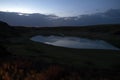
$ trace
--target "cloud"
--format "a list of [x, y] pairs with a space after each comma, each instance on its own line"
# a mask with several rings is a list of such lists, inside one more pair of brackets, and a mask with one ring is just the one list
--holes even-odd
[[103, 13], [99, 13], [84, 15], [69, 17], [59, 17], [55, 15], [46, 15], [37, 13], [31, 14], [20, 13], [10, 12], [0, 12], [0, 20], [3, 21], [4, 21], [11, 25], [20, 26], [44, 26], [42, 27], [47, 26], [74, 26], [89, 25], [104, 24], [120, 24], [120, 9], [111, 9]]
[[83, 25], [89, 25], [104, 24], [120, 24], [120, 9], [112, 9], [110, 10], [109, 10], [103, 13], [99, 13], [84, 15], [77, 16], [75, 17], [71, 17], [71, 19], [70, 20], [66, 20], [66, 25], [78, 25], [76, 26]]
[[120, 9], [116, 10], [115, 9], [111, 9], [105, 13], [106, 16], [112, 18], [120, 18]]

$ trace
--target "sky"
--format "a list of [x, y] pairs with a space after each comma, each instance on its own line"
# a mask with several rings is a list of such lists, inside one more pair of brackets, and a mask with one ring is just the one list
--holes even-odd
[[0, 0], [0, 11], [16, 12], [27, 13], [33, 13], [50, 14], [54, 14], [61, 17], [67, 17], [80, 15], [91, 14], [98, 12], [102, 12], [106, 11], [110, 9], [120, 9], [120, 4], [119, 6], [120, 0]]

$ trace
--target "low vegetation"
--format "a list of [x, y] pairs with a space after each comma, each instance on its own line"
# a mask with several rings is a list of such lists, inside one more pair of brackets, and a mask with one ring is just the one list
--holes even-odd
[[90, 68], [84, 67], [84, 68], [82, 67], [78, 69], [75, 69], [71, 67], [72, 68], [68, 67], [65, 67], [58, 64], [48, 64], [44, 62], [41, 61], [37, 62], [27, 58], [28, 57], [24, 58], [20, 57], [15, 56], [17, 57], [12, 57], [11, 60], [2, 61], [0, 64], [0, 79], [3, 80], [119, 80], [120, 78], [119, 76], [120, 74], [118, 70], [115, 69], [117, 68], [112, 68], [112, 70], [108, 69], [104, 69], [96, 68], [88, 67]]

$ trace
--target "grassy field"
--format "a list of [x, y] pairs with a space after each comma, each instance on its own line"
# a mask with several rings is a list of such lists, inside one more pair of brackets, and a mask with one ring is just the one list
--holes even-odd
[[[83, 37], [93, 39], [99, 39], [104, 40], [120, 48], [120, 33], [119, 35], [120, 29], [120, 25], [95, 25], [95, 26], [77, 27], [46, 27], [42, 28], [26, 27], [12, 27], [10, 28], [12, 29], [8, 30], [9, 29], [8, 26], [5, 30], [7, 29], [8, 31], [4, 33], [2, 30], [1, 32], [3, 32], [6, 38], [6, 43], [4, 40], [4, 44], [2, 44], [6, 49], [9, 52], [15, 55], [24, 56], [32, 56], [36, 57], [33, 59], [37, 60], [41, 60], [46, 61], [49, 63], [57, 63], [71, 66], [78, 67], [85, 66], [89, 66], [105, 68], [111, 67], [117, 65], [115, 66], [120, 65], [120, 51], [110, 50], [105, 50], [87, 49], [78, 49], [66, 48], [54, 46], [49, 45], [41, 43], [34, 42], [30, 40], [31, 37], [36, 35], [40, 35], [49, 36], [47, 35], [71, 36]], [[7, 34], [9, 34], [10, 35], [5, 35]]]
[[[85, 49], [76, 49], [53, 46], [45, 44], [32, 41], [29, 39], [33, 36], [38, 35], [50, 36], [48, 35], [69, 36], [74, 36], [92, 39], [97, 39], [104, 40], [114, 45], [115, 46], [120, 48], [120, 25], [97, 25], [93, 26], [69, 27], [45, 27], [41, 28], [29, 27], [10, 26], [7, 24], [2, 22], [2, 24], [0, 21], [0, 77], [1, 80], [4, 78], [4, 80], [14, 80], [18, 79], [27, 80], [75, 80], [106, 80], [104, 79], [111, 80], [120, 80], [120, 51], [113, 50], [109, 50]], [[11, 70], [13, 70], [13, 73], [11, 73]]]

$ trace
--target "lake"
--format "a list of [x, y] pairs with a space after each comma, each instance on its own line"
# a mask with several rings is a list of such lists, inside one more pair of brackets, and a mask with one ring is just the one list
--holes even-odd
[[53, 36], [55, 35], [48, 36], [44, 36], [38, 35], [33, 37], [32, 36], [31, 40], [37, 42], [42, 42], [42, 43], [51, 45], [56, 46], [65, 47], [70, 48], [85, 49], [99, 49], [114, 50], [120, 50], [120, 49], [110, 44], [105, 41], [101, 40], [94, 40], [85, 38], [75, 37], [70, 37], [64, 36], [66, 37], [58, 36]]

